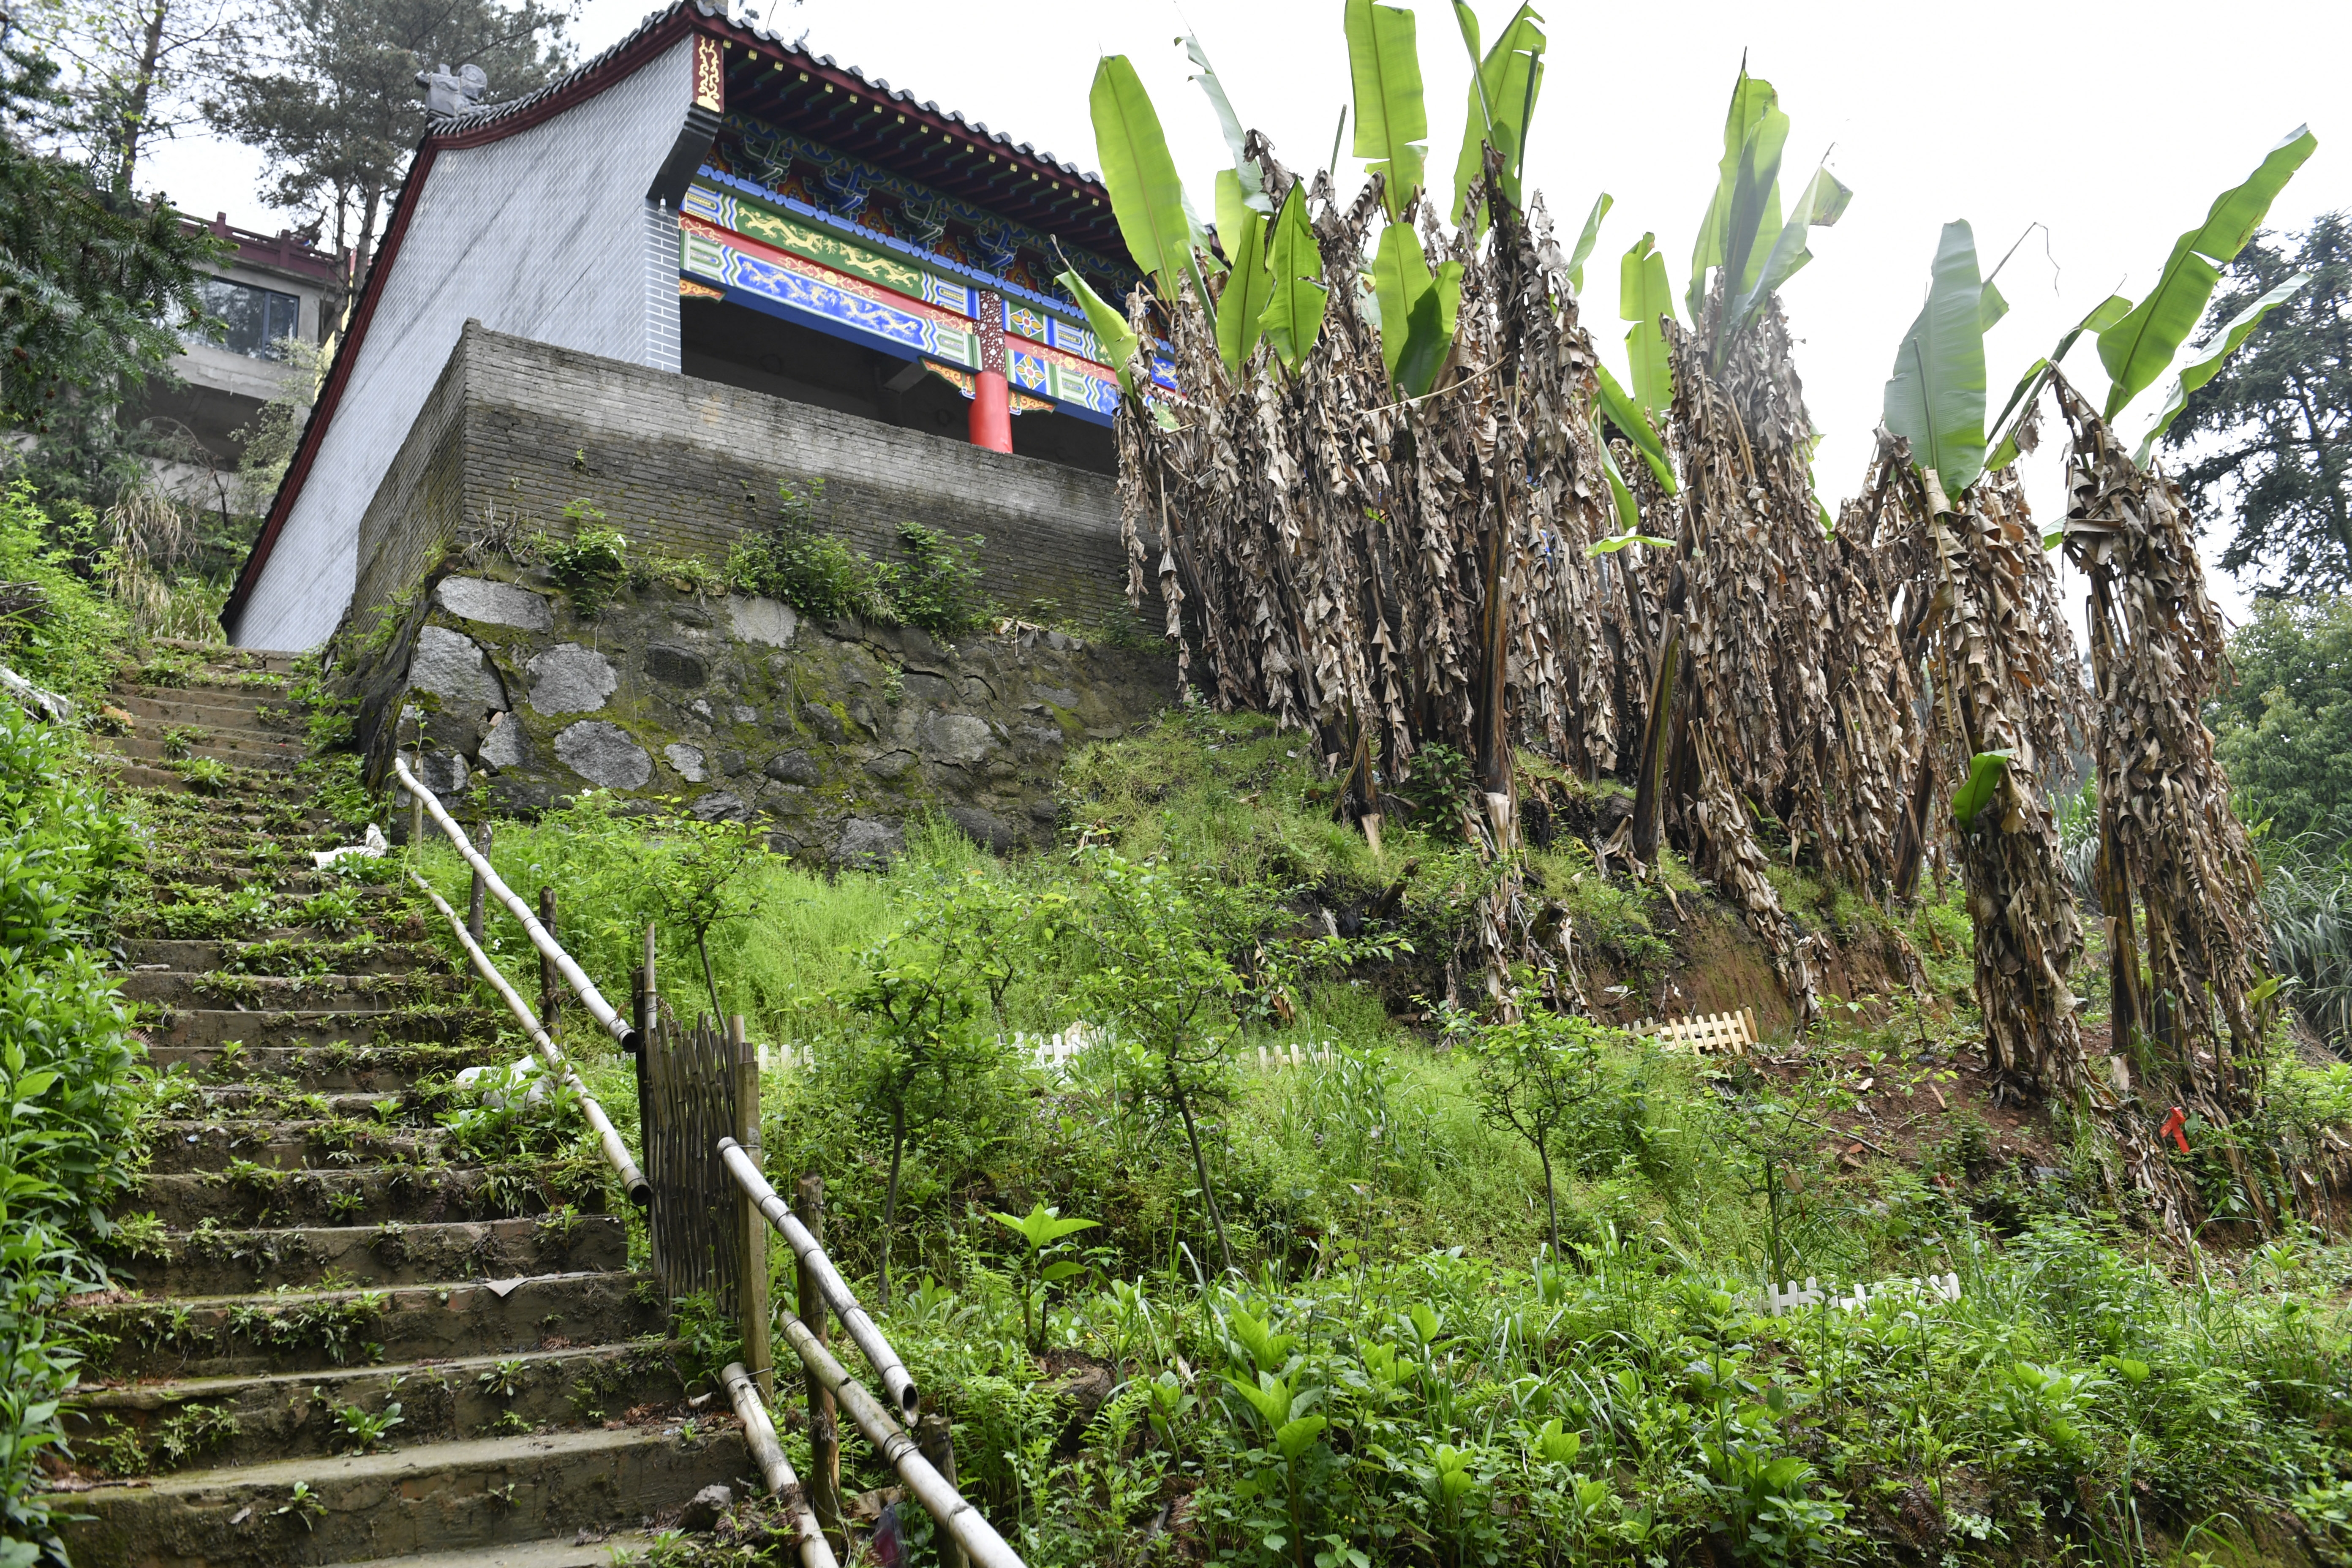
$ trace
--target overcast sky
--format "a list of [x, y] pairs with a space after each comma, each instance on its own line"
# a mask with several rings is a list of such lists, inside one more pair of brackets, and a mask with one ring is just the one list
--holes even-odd
[[[1714, 176], [1727, 99], [1741, 58], [1776, 87], [1792, 124], [1785, 167], [1798, 178], [1823, 154], [1856, 195], [1841, 224], [1812, 237], [1813, 262], [1784, 292], [1809, 404], [1824, 439], [1815, 470], [1829, 502], [1858, 488], [1894, 348], [1918, 307], [1941, 224], [1969, 219], [1987, 268], [2038, 222], [2000, 279], [2012, 310], [1988, 342], [1995, 408], [2025, 366], [2109, 291], [2139, 297], [2179, 234], [2296, 126], [2308, 122], [2321, 144], [2270, 214], [2274, 227], [2352, 202], [2343, 71], [2352, 58], [2352, 7], [2299, 0], [2244, 6], [1994, 0], [1950, 13], [1914, 5], [1685, 1], [1674, 6], [1549, 5], [1550, 63], [1531, 139], [1528, 176], [1570, 241], [1599, 191], [1616, 197], [1588, 273], [1584, 320], [1622, 372], [1615, 259], [1645, 231], [1655, 231], [1678, 297]], [[788, 39], [806, 28], [809, 47], [1093, 171], [1086, 93], [1098, 52], [1129, 54], [1154, 98], [1197, 208], [1206, 214], [1224, 146], [1175, 37], [1196, 30], [1244, 123], [1263, 129], [1293, 168], [1327, 160], [1349, 82], [1339, 0], [1029, 1], [1016, 5], [749, 0]], [[256, 200], [257, 164], [242, 151], [189, 138], [158, 152], [152, 174], [184, 206], [274, 232], [287, 220]], [[1469, 67], [1448, 5], [1416, 0], [1431, 122], [1430, 169], [1447, 193], [1463, 131]], [[606, 47], [646, 15], [645, 0], [585, 0], [575, 32], [584, 54]], [[2044, 521], [2058, 499], [2053, 442], [2027, 478]], [[2163, 398], [2159, 383], [2119, 421], [2135, 441]], [[2088, 342], [2068, 361], [2079, 380], [2105, 388]], [[1499, 0], [1475, 0], [1490, 37], [1510, 13]], [[2243, 603], [2233, 584], [2216, 581], [2227, 608]]]

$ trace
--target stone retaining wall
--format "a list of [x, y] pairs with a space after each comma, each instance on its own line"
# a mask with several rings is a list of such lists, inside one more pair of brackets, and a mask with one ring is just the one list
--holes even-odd
[[[528, 816], [590, 787], [682, 807], [701, 819], [762, 822], [775, 848], [844, 866], [875, 865], [901, 845], [909, 817], [934, 810], [995, 850], [1053, 841], [1055, 774], [1071, 747], [1120, 734], [1175, 700], [1173, 661], [1157, 653], [1088, 645], [1058, 631], [977, 636], [947, 644], [913, 630], [813, 624], [773, 599], [697, 596], [657, 584], [620, 593], [593, 620], [583, 619], [543, 572], [501, 566], [436, 581], [402, 644], [351, 675], [355, 689], [396, 691], [424, 713], [423, 779], [446, 799]], [[397, 696], [371, 707], [385, 718], [400, 710]]]

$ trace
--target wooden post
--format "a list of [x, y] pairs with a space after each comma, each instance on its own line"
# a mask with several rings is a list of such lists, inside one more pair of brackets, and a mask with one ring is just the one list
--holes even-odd
[[[917, 1442], [920, 1452], [951, 1488], [956, 1484], [957, 1477], [950, 1423], [943, 1415], [932, 1413], [922, 1415], [917, 1425]], [[969, 1556], [961, 1543], [944, 1529], [936, 1532], [941, 1568], [969, 1568]]]
[[[541, 983], [540, 1015], [542, 1029], [551, 1037], [557, 1035], [561, 1001], [561, 983], [559, 973], [551, 959], [542, 952], [540, 956]], [[538, 918], [551, 938], [557, 933], [557, 896], [552, 887], [541, 886], [538, 901]]]
[[[766, 1220], [748, 1196], [738, 1189], [740, 1233], [740, 1324], [745, 1361], [765, 1400], [772, 1403], [775, 1387], [771, 1349], [772, 1318], [770, 1310]], [[759, 1065], [756, 1054], [746, 1039], [743, 1016], [735, 1014], [728, 1019], [728, 1037], [733, 1050], [737, 1079], [735, 1138], [756, 1165], [761, 1163]]]
[[[482, 874], [477, 869], [471, 873], [469, 901], [467, 927], [469, 936], [478, 944], [484, 937], [485, 910], [487, 888]], [[492, 825], [487, 820], [478, 824], [473, 834], [474, 847], [487, 859], [492, 845]]]
[[[843, 1541], [839, 1442], [835, 1396], [812, 1369], [806, 1378], [811, 1429], [811, 1472], [805, 1479], [811, 1507], [830, 1540]], [[803, 1262], [797, 1266], [796, 1285], [798, 1315], [820, 1345], [830, 1341], [829, 1318], [824, 1298], [813, 1270]], [[821, 1248], [824, 1243], [823, 1178], [807, 1174], [798, 1182], [794, 1214]]]

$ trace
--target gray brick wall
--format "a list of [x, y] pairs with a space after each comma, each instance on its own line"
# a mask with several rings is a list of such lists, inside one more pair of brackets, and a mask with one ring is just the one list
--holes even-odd
[[1123, 607], [1124, 570], [1115, 482], [1107, 478], [782, 399], [490, 331], [468, 321], [427, 405], [362, 521], [357, 608], [381, 605], [416, 576], [435, 541], [494, 523], [567, 532], [563, 509], [583, 501], [639, 542], [723, 560], [738, 535], [773, 518], [780, 480], [824, 478], [828, 526], [877, 557], [897, 557], [896, 525], [909, 520], [958, 535], [982, 534], [986, 591], [1015, 610], [1049, 599], [1066, 616], [1099, 621]]

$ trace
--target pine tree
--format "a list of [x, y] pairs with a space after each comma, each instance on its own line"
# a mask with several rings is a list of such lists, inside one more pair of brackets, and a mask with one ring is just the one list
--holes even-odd
[[2295, 271], [2310, 274], [2310, 281], [2271, 313], [2215, 378], [2194, 393], [2165, 437], [2168, 447], [2190, 457], [2179, 478], [2202, 509], [2235, 502], [2234, 531], [2220, 559], [2225, 569], [2252, 577], [2263, 594], [2293, 596], [2352, 588], [2352, 215], [2339, 212], [2321, 216], [2300, 237], [2260, 234], [2232, 261], [2210, 309], [2208, 334]]

